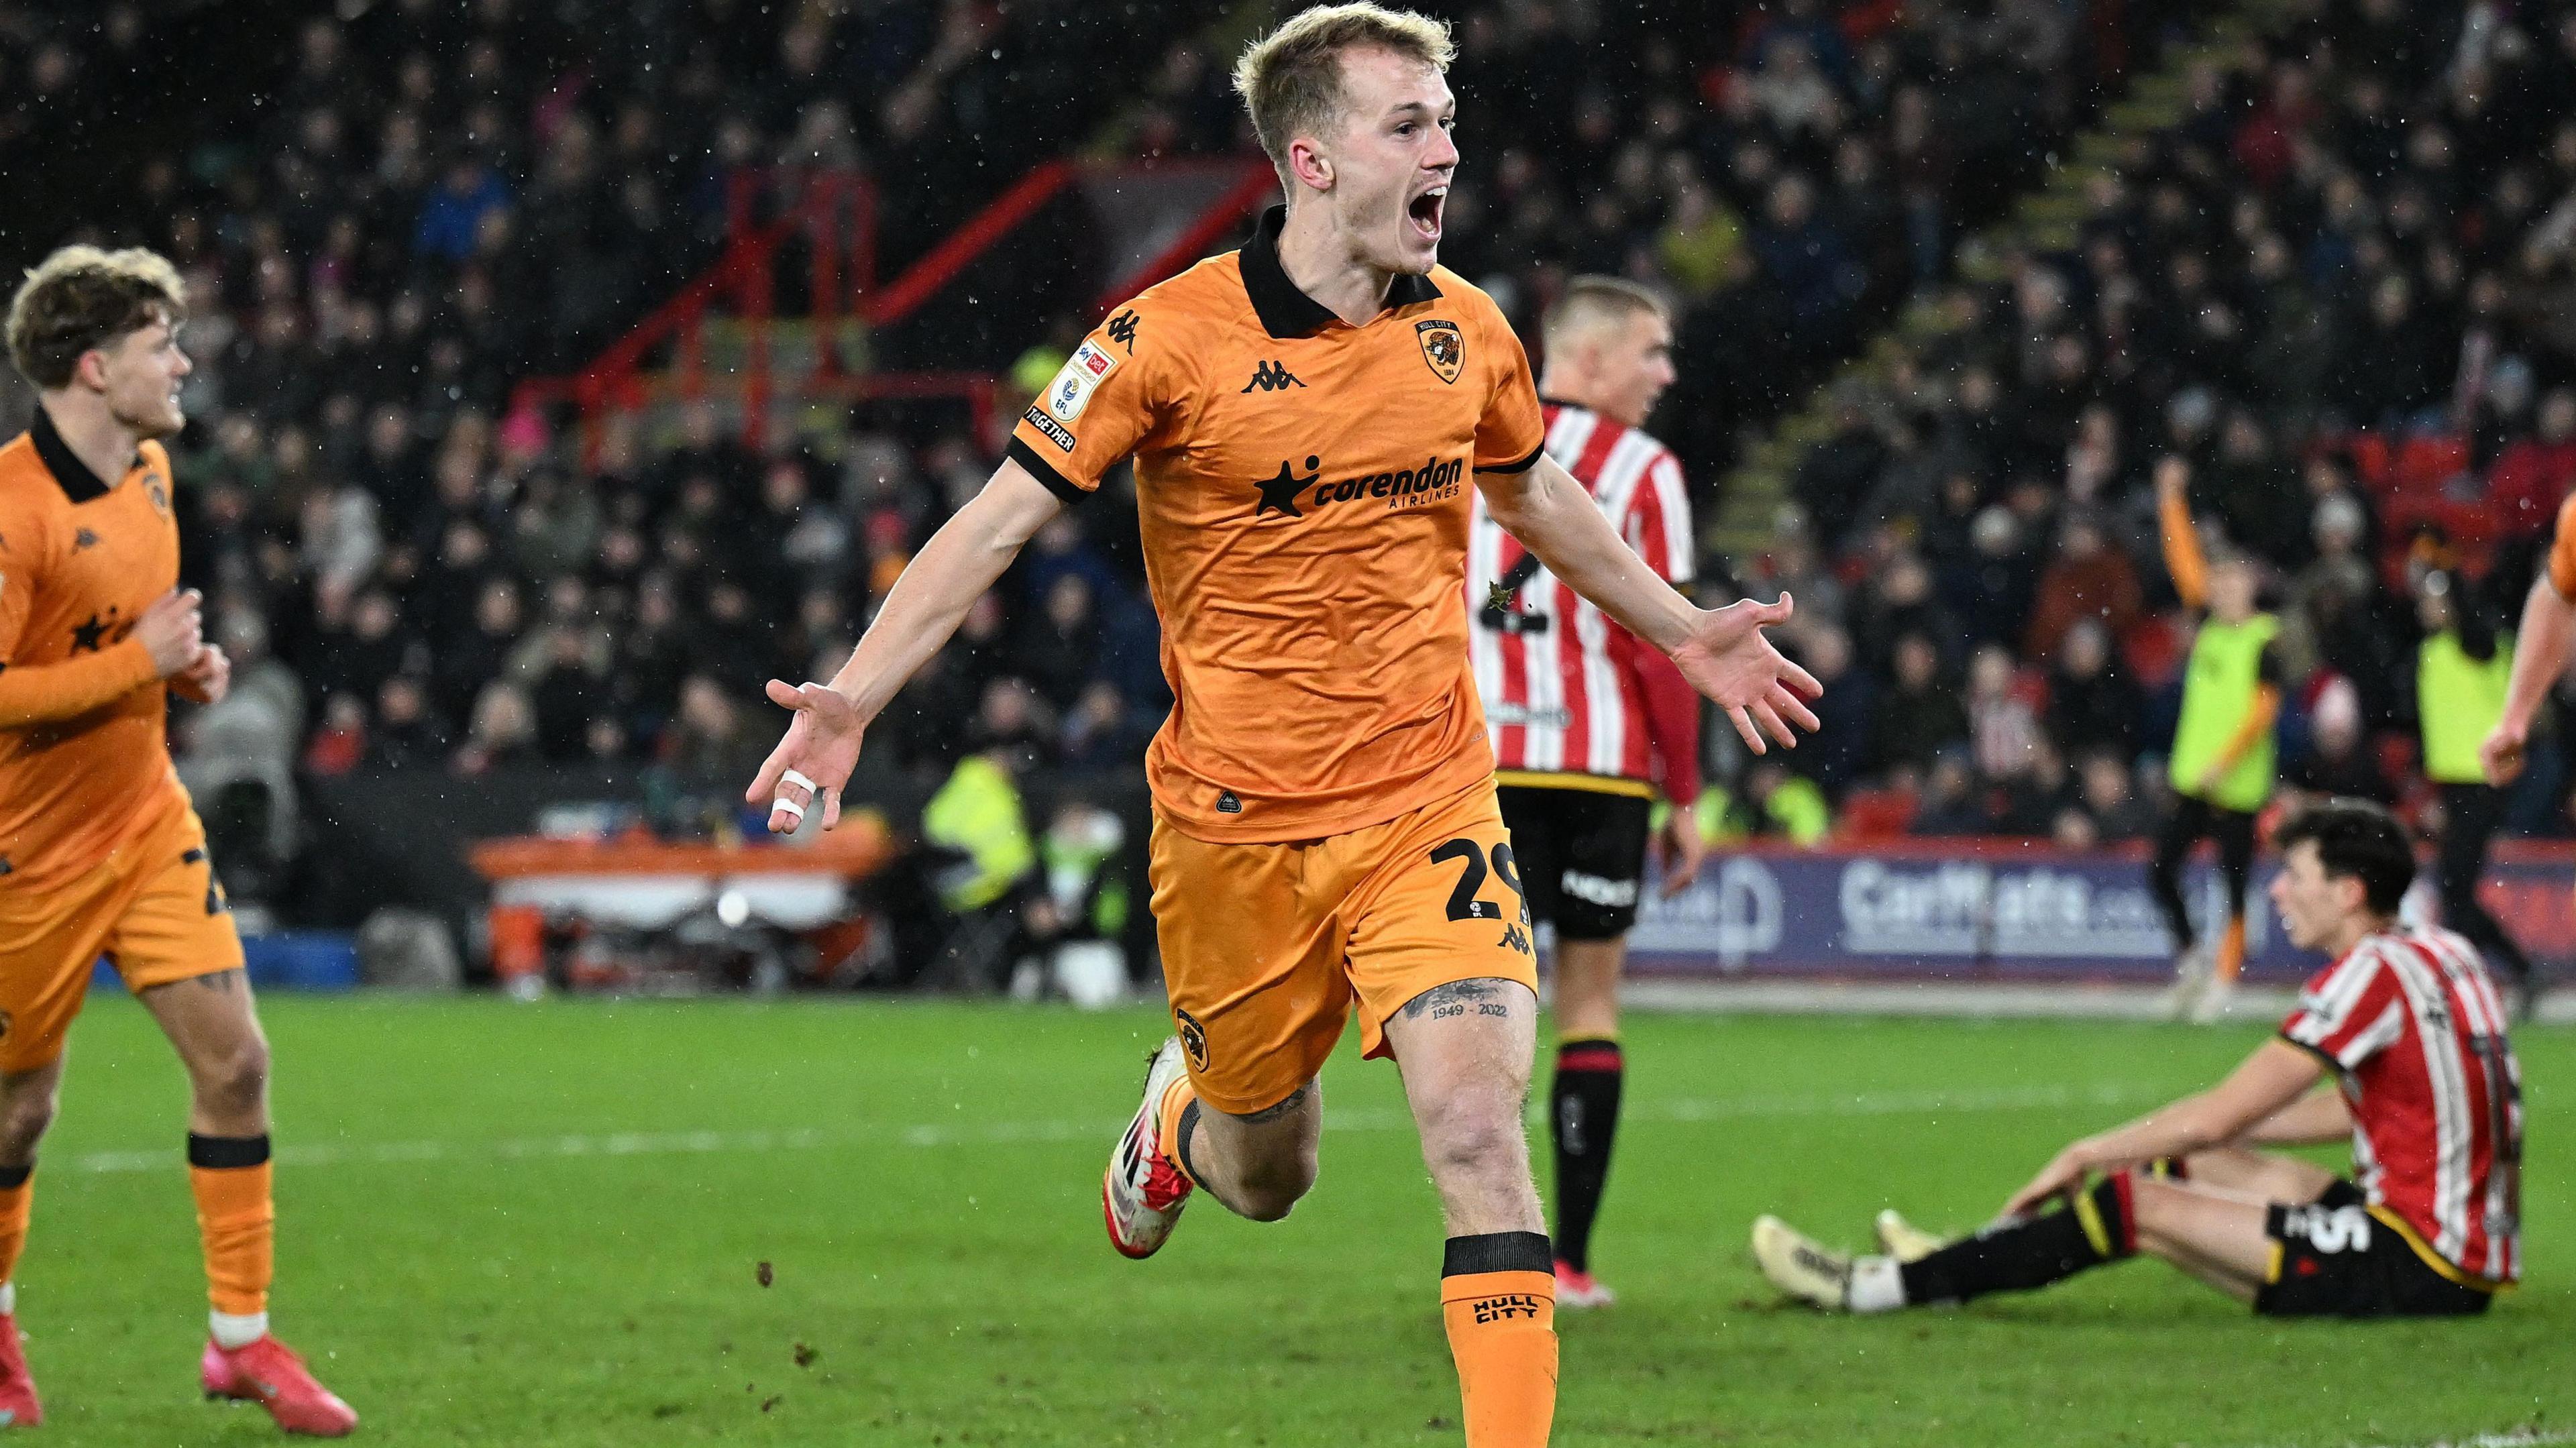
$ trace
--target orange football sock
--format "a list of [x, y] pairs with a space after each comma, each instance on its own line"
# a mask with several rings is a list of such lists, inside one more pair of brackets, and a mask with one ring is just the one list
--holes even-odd
[[2220, 982], [2232, 984], [2239, 978], [2245, 958], [2247, 929], [2245, 919], [2240, 915], [2231, 918], [2219, 944], [2214, 963], [2216, 977]]
[[191, 1135], [189, 1139], [190, 1181], [196, 1204], [212, 1309], [234, 1318], [263, 1314], [272, 1277], [274, 1212], [268, 1137], [224, 1138]]
[[32, 1165], [0, 1169], [0, 1285], [11, 1284], [30, 1223], [32, 1206]]
[[1184, 1115], [1197, 1101], [1194, 1089], [1185, 1074], [1173, 1082], [1167, 1089], [1157, 1109], [1158, 1130], [1157, 1149], [1165, 1158], [1173, 1163], [1197, 1185], [1197, 1179], [1180, 1147], [1181, 1128]]
[[1511, 1232], [1452, 1238], [1447, 1242], [1442, 1283], [1443, 1315], [1460, 1382], [1467, 1448], [1542, 1448], [1550, 1441], [1560, 1352], [1554, 1328], [1555, 1288], [1549, 1240], [1541, 1233]]

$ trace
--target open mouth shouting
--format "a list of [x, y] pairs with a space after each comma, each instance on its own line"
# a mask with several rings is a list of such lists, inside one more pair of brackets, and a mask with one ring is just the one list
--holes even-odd
[[1433, 244], [1440, 240], [1445, 202], [1450, 186], [1444, 182], [1432, 186], [1417, 194], [1409, 203], [1407, 209], [1408, 219], [1417, 238]]

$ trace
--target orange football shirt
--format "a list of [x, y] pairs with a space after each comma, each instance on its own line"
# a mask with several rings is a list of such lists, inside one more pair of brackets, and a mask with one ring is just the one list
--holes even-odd
[[1147, 580], [1163, 629], [1162, 666], [1177, 702], [1147, 753], [1148, 780], [1161, 814], [1183, 833], [1218, 844], [1318, 839], [1384, 822], [1491, 775], [1493, 763], [1469, 658], [1464, 579], [1474, 473], [1522, 471], [1540, 457], [1545, 426], [1524, 350], [1490, 297], [1446, 269], [1396, 280], [1386, 309], [1362, 327], [1349, 326], [1290, 282], [1276, 252], [1285, 209], [1272, 208], [1242, 251], [1211, 258], [1136, 297], [1089, 336], [1016, 427], [1008, 454], [1058, 494], [1076, 501], [1121, 459], [1135, 459]]
[[[146, 441], [128, 472], [112, 486], [79, 462], [39, 407], [33, 428], [0, 448], [0, 859], [0, 890], [39, 884], [94, 869], [122, 846], [167, 825], [189, 806], [166, 746], [166, 691], [142, 642], [130, 635], [142, 611], [177, 584], [180, 540], [171, 505], [172, 470], [162, 446]], [[67, 695], [98, 701], [75, 717], [26, 723], [26, 710]], [[80, 666], [41, 675], [21, 671], [56, 665]]]

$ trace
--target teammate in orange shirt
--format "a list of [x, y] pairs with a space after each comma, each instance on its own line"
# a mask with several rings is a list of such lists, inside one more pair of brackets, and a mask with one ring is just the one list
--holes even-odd
[[6, 314], [10, 358], [41, 394], [32, 428], [0, 448], [0, 1427], [33, 1426], [42, 1415], [15, 1328], [15, 1267], [29, 1226], [36, 1148], [55, 1112], [66, 1035], [100, 956], [108, 957], [175, 1046], [193, 1086], [187, 1147], [213, 1309], [200, 1378], [208, 1395], [258, 1400], [287, 1430], [337, 1437], [357, 1421], [267, 1329], [274, 1221], [266, 1097], [268, 1054], [246, 979], [243, 950], [206, 852], [204, 832], [166, 751], [166, 690], [209, 704], [227, 691], [229, 661], [202, 639], [198, 595], [177, 590], [178, 539], [164, 439], [183, 427], [177, 388], [192, 366], [178, 344], [185, 292], [173, 267], [152, 252], [69, 246], [29, 273]]
[[1675, 662], [1757, 751], [1816, 723], [1799, 694], [1819, 692], [1760, 632], [1790, 616], [1789, 600], [1699, 611], [1632, 551], [1579, 483], [1543, 454], [1541, 409], [1522, 348], [1492, 300], [1435, 261], [1454, 166], [1447, 28], [1422, 16], [1354, 3], [1305, 11], [1247, 50], [1235, 78], [1288, 196], [1241, 252], [1213, 258], [1138, 297], [1088, 338], [1023, 419], [993, 480], [926, 544], [832, 683], [767, 687], [795, 719], [747, 792], [783, 833], [814, 809], [831, 825], [866, 728], [1041, 526], [1124, 459], [1135, 459], [1145, 558], [1175, 704], [1146, 759], [1157, 818], [1150, 847], [1152, 899], [1177, 1035], [1153, 1055], [1142, 1105], [1113, 1152], [1102, 1193], [1112, 1245], [1133, 1258], [1159, 1249], [1193, 1189], [1257, 1221], [1282, 1218], [1313, 1183], [1322, 1115], [1316, 1076], [1356, 1003], [1366, 1053], [1396, 1057], [1448, 1230], [1441, 1294], [1471, 1448], [1532, 1448], [1551, 1431], [1557, 1362], [1552, 1261], [1521, 1122], [1536, 1039], [1535, 974], [1519, 877], [1494, 795], [1492, 754], [1469, 660], [1464, 578], [1470, 487], [1548, 570]]

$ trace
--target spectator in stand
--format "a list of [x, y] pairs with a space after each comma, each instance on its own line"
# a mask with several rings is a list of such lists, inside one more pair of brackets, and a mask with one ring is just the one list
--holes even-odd
[[1872, 720], [1870, 751], [1871, 768], [1881, 771], [1908, 770], [1920, 775], [1942, 751], [1967, 744], [1970, 723], [1955, 690], [1942, 679], [1940, 659], [1929, 637], [1919, 632], [1908, 632], [1895, 642], [1894, 686], [1882, 694]]
[[2079, 770], [2079, 802], [2095, 841], [2106, 844], [2151, 838], [2156, 828], [2157, 818], [2154, 808], [2136, 794], [2132, 772], [2121, 752], [2097, 751], [2085, 757]]
[[2109, 633], [2100, 621], [2085, 617], [2066, 631], [2049, 684], [2048, 717], [2050, 734], [2060, 746], [2080, 753], [2107, 750], [2128, 758], [2135, 755], [2146, 710], [2146, 696], [2127, 675], [2111, 651]]
[[2022, 692], [2012, 656], [2000, 647], [1988, 645], [1978, 649], [1969, 666], [1967, 708], [1972, 761], [1979, 774], [1990, 780], [2014, 778], [2030, 768], [2033, 754], [2044, 744], [2035, 712]]
[[1877, 687], [1869, 674], [1856, 665], [1849, 634], [1838, 625], [1825, 624], [1800, 630], [1794, 642], [1798, 659], [1823, 686], [1823, 693], [1810, 703], [1822, 726], [1789, 758], [1790, 766], [1814, 781], [1830, 799], [1837, 800], [1871, 766]]
[[2143, 589], [2127, 554], [2111, 546], [2098, 519], [2088, 514], [2071, 512], [2059, 527], [2056, 553], [2039, 576], [2022, 644], [2023, 656], [2038, 662], [2053, 662], [2069, 631], [2087, 622], [2115, 637], [2126, 634], [2143, 615]]
[[2488, 476], [2487, 499], [2501, 526], [2512, 532], [2542, 533], [2552, 524], [2558, 502], [2576, 487], [2576, 388], [2554, 388], [2541, 400], [2536, 432], [2505, 445]]
[[1977, 783], [1962, 749], [1951, 748], [1940, 751], [1926, 774], [1909, 833], [1919, 836], [1971, 836], [1989, 833], [1989, 819]]
[[2376, 760], [2366, 738], [2359, 695], [2348, 679], [2329, 676], [2317, 690], [2310, 708], [2310, 748], [2288, 769], [2285, 784], [2308, 800], [2336, 797], [2357, 797], [2389, 805], [2397, 796]]

